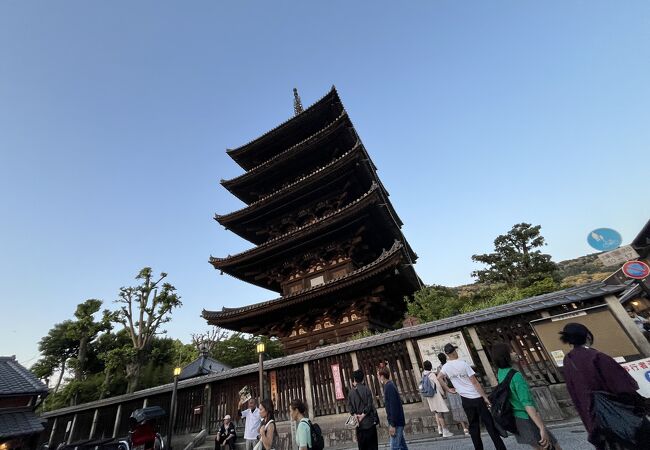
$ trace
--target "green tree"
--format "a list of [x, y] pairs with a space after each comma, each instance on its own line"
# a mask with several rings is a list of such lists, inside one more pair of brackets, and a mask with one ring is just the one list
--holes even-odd
[[58, 392], [70, 359], [78, 355], [79, 341], [74, 338], [72, 330], [73, 324], [71, 320], [68, 320], [54, 325], [40, 341], [38, 347], [42, 357], [35, 363], [32, 369], [39, 378], [44, 378], [49, 379], [56, 371], [58, 374], [58, 378], [53, 391], [54, 393]]
[[520, 223], [513, 226], [509, 232], [496, 238], [494, 242], [494, 252], [487, 254], [473, 255], [472, 260], [486, 265], [487, 268], [472, 272], [472, 276], [477, 278], [479, 283], [505, 283], [510, 286], [526, 287], [537, 281], [550, 277], [557, 278], [557, 265], [551, 261], [551, 255], [541, 253], [539, 248], [545, 245], [545, 239], [540, 233], [541, 225], [533, 226], [527, 223]]
[[165, 333], [159, 329], [165, 323], [170, 322], [172, 310], [182, 305], [180, 298], [176, 293], [176, 288], [172, 285], [162, 281], [168, 276], [164, 272], [154, 279], [151, 268], [145, 266], [134, 279], [142, 281], [136, 286], [120, 288], [119, 297], [115, 302], [121, 305], [116, 317], [116, 321], [122, 324], [131, 340], [132, 352], [126, 356], [128, 360], [126, 367], [126, 377], [128, 381], [127, 393], [132, 393], [137, 389], [140, 377], [140, 372], [145, 362], [152, 340], [156, 334]]
[[237, 332], [226, 338], [215, 343], [211, 352], [212, 357], [221, 362], [234, 368], [257, 362], [258, 358], [256, 351], [256, 346], [260, 341], [265, 343], [265, 354], [270, 358], [275, 358], [285, 355], [281, 343], [277, 340], [264, 337], [258, 338]]
[[412, 298], [406, 297], [407, 308], [408, 314], [418, 318], [424, 322], [432, 321], [451, 316], [458, 313], [461, 307], [461, 303], [457, 293], [451, 288], [439, 285], [426, 286], [416, 292]]

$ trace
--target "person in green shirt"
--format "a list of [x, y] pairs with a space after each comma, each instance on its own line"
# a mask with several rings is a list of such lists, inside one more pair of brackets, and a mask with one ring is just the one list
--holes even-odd
[[306, 406], [302, 400], [291, 400], [290, 407], [290, 416], [293, 421], [297, 422], [296, 441], [298, 450], [307, 450], [312, 447], [311, 432], [309, 424], [309, 419], [305, 416], [306, 412]]
[[[509, 398], [515, 418], [517, 430], [516, 439], [518, 443], [531, 445], [534, 449], [549, 449], [562, 450], [554, 435], [546, 428], [540, 415], [529, 387], [522, 374], [517, 371], [510, 383], [510, 394]], [[506, 378], [512, 367], [511, 347], [504, 343], [497, 343], [492, 348], [492, 358], [498, 369], [497, 377], [500, 384]]]

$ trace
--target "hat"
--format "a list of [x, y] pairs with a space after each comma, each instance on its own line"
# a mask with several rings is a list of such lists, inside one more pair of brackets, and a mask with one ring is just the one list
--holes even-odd
[[450, 343], [445, 344], [445, 345], [443, 350], [446, 355], [453, 353], [458, 347]]
[[229, 415], [225, 415], [224, 418], [224, 420], [231, 420], [231, 416]]

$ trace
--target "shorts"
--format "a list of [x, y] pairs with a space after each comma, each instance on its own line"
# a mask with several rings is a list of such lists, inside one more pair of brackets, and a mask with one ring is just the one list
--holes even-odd
[[[525, 444], [539, 446], [539, 442], [541, 439], [540, 433], [538, 428], [530, 418], [526, 419], [515, 417], [517, 430], [517, 434], [515, 434], [516, 441], [521, 444]], [[550, 441], [554, 446], [557, 442], [557, 440], [550, 430], [546, 429]]]

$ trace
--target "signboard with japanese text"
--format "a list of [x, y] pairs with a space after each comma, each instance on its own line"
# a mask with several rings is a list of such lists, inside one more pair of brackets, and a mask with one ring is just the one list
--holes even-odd
[[445, 344], [450, 343], [459, 348], [457, 350], [459, 358], [465, 361], [472, 366], [475, 366], [468, 347], [461, 331], [453, 332], [426, 338], [417, 340], [418, 347], [423, 361], [429, 360], [435, 369], [440, 363], [437, 355], [440, 353], [444, 353], [443, 350]]
[[598, 259], [602, 262], [605, 267], [616, 266], [630, 260], [637, 259], [639, 255], [634, 248], [630, 245], [626, 245], [605, 253], [598, 254]]
[[637, 360], [621, 364], [622, 367], [626, 369], [631, 376], [637, 381], [639, 388], [638, 393], [647, 398], [650, 398], [650, 358], [646, 358]]
[[345, 399], [343, 388], [343, 384], [342, 382], [340, 368], [339, 364], [332, 364], [331, 367], [333, 378], [335, 390], [335, 397], [337, 400], [341, 400]]
[[571, 351], [571, 347], [567, 344], [562, 343], [559, 338], [559, 333], [567, 323], [574, 322], [583, 324], [594, 333], [594, 340], [593, 347], [610, 356], [620, 362], [630, 361], [636, 359], [640, 356], [639, 351], [606, 305], [600, 305], [541, 319], [534, 320], [530, 322], [539, 340], [557, 367], [563, 367], [564, 356]]
[[274, 405], [277, 405], [278, 395], [277, 373], [275, 370], [269, 372], [270, 377], [270, 381], [271, 399]]

